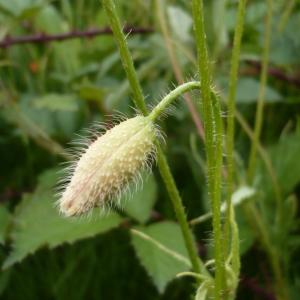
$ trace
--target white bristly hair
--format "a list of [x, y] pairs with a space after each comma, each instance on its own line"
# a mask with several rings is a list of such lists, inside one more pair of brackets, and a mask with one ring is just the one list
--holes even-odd
[[117, 206], [120, 198], [128, 189], [129, 184], [135, 182], [137, 186], [140, 179], [140, 174], [145, 170], [149, 171], [156, 156], [155, 138], [161, 136], [158, 129], [149, 118], [142, 116], [136, 116], [136, 117], [126, 120], [108, 130], [102, 135], [97, 137], [93, 142], [83, 141], [81, 147], [76, 159], [68, 168], [68, 175], [62, 178], [60, 188], [61, 188], [60, 197], [58, 203], [60, 211], [66, 216], [76, 216], [87, 212], [95, 206], [100, 206], [104, 211], [109, 207], [116, 204]]

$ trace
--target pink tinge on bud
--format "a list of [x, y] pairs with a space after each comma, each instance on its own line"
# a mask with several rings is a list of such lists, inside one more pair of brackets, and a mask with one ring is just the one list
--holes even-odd
[[155, 148], [154, 141], [157, 134], [157, 130], [152, 122], [147, 117], [137, 116], [120, 123], [99, 137], [87, 147], [79, 159], [75, 164], [69, 181], [64, 190], [59, 201], [59, 206], [60, 210], [64, 215], [69, 216], [81, 215], [96, 206], [104, 207], [118, 199], [124, 190], [144, 169], [148, 167], [155, 155]]

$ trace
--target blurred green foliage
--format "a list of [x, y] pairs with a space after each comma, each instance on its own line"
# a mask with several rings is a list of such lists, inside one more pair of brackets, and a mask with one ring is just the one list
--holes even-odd
[[[128, 83], [121, 67], [118, 51], [111, 35], [100, 35], [91, 39], [74, 39], [58, 42], [16, 45], [1, 49], [0, 56], [0, 232], [0, 255], [3, 269], [0, 273], [0, 297], [5, 299], [189, 299], [194, 286], [188, 278], [173, 280], [177, 273], [187, 270], [187, 266], [159, 249], [152, 243], [130, 232], [131, 226], [147, 234], [168, 249], [186, 257], [183, 242], [168, 196], [155, 169], [153, 175], [144, 178], [143, 188], [126, 201], [124, 207], [104, 216], [96, 210], [88, 217], [70, 221], [62, 218], [55, 207], [54, 187], [58, 177], [57, 166], [69, 158], [64, 149], [69, 147], [68, 143], [94, 122], [111, 122], [113, 113], [120, 112], [129, 116], [134, 115]], [[300, 174], [300, 81], [299, 76], [300, 54], [300, 5], [296, 3], [286, 22], [279, 28], [288, 0], [275, 2], [270, 63], [262, 137], [262, 143], [272, 164], [283, 201], [280, 213], [280, 226], [274, 221], [276, 217], [274, 187], [264, 162], [260, 160], [254, 184], [256, 202], [270, 233], [274, 245], [282, 258], [284, 274], [292, 299], [297, 299], [300, 288], [299, 190]], [[71, 31], [106, 27], [107, 23], [100, 1], [71, 0], [0, 0], [0, 38], [41, 34], [57, 34]], [[167, 137], [164, 147], [187, 210], [188, 218], [192, 219], [210, 211], [207, 202], [203, 142], [198, 138], [194, 125], [184, 102], [180, 101], [168, 119], [163, 119], [160, 124]], [[119, 13], [124, 23], [132, 26], [152, 28], [153, 34], [129, 34], [127, 38], [149, 106], [153, 106], [176, 82], [152, 1], [131, 0], [118, 0]], [[260, 63], [266, 7], [264, 1], [248, 1], [237, 94], [238, 109], [248, 123], [253, 125], [259, 82], [259, 69], [254, 63]], [[230, 57], [237, 0], [205, 1], [206, 29], [210, 50], [213, 55], [215, 84], [223, 99], [227, 90]], [[242, 278], [238, 299], [264, 299], [264, 295], [248, 287], [247, 279], [255, 277], [257, 285], [269, 292], [269, 266], [239, 206], [237, 211], [243, 251], [242, 264]], [[186, 80], [195, 76], [195, 51], [189, 1], [169, 1], [164, 3], [178, 61]], [[237, 188], [245, 185], [245, 177], [250, 141], [243, 127], [237, 125], [236, 140]], [[195, 237], [201, 255], [210, 258], [210, 223], [206, 222], [195, 227]]]

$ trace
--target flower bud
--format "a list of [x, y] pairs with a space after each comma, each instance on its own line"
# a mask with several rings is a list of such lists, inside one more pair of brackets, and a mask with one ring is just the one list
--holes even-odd
[[75, 164], [69, 181], [59, 200], [60, 211], [67, 216], [79, 215], [88, 211], [95, 206], [105, 207], [117, 200], [128, 185], [138, 177], [141, 171], [146, 168], [153, 159], [155, 155], [155, 148], [154, 141], [157, 134], [157, 130], [152, 122], [149, 118], [142, 116], [137, 116], [120, 123], [99, 137], [84, 150], [82, 155]]

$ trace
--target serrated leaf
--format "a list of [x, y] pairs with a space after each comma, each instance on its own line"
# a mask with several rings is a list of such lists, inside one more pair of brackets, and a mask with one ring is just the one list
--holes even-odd
[[78, 240], [94, 236], [100, 233], [103, 233], [119, 225], [122, 220], [115, 212], [102, 217], [98, 210], [94, 210], [90, 216], [85, 218], [78, 218], [70, 219], [62, 217], [55, 206], [55, 200], [53, 194], [53, 185], [57, 180], [57, 172], [49, 171], [44, 174], [36, 191], [31, 194], [26, 194], [23, 198], [14, 215], [14, 225], [11, 232], [11, 236], [13, 241], [11, 252], [4, 262], [3, 268], [7, 268], [17, 262], [19, 262], [29, 255], [33, 253], [43, 246], [47, 246], [51, 249], [64, 243], [73, 243]]
[[[139, 258], [141, 263], [145, 268], [147, 272], [152, 278], [154, 283], [161, 294], [170, 280], [171, 281], [178, 273], [189, 270], [189, 266], [187, 264], [162, 250], [153, 243], [136, 235], [132, 234], [132, 242], [135, 249], [136, 253]], [[182, 256], [188, 260], [188, 256], [181, 231], [179, 227], [176, 223], [165, 221], [145, 227], [137, 227], [137, 229], [172, 251]]]
[[141, 223], [145, 223], [150, 218], [151, 212], [156, 200], [157, 196], [157, 185], [155, 179], [153, 175], [149, 176], [146, 176], [143, 183], [143, 187], [133, 194], [132, 198], [127, 201], [124, 210], [128, 215], [136, 220]]
[[52, 93], [54, 94], [48, 94], [38, 98], [34, 99], [33, 101], [35, 108], [47, 109], [51, 111], [75, 111], [78, 109], [78, 105], [76, 97], [74, 95], [70, 95], [56, 94]]

